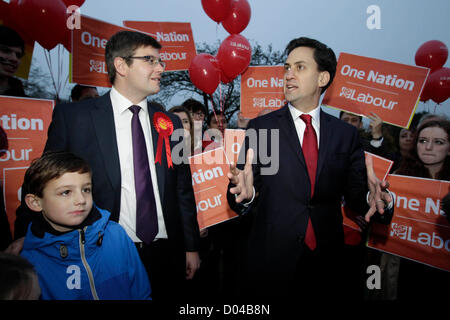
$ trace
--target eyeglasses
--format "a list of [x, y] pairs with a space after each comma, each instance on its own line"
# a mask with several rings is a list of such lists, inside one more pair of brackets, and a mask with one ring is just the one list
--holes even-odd
[[159, 58], [149, 55], [147, 56], [134, 56], [122, 57], [122, 58], [127, 60], [132, 59], [140, 59], [145, 61], [146, 62], [147, 62], [154, 67], [156, 67], [159, 63], [165, 70], [166, 64], [166, 63]]

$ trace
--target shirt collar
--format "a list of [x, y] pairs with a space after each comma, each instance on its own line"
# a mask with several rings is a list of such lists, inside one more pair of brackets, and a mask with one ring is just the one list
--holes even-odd
[[[120, 114], [121, 114], [134, 104], [128, 99], [124, 96], [113, 86], [111, 90], [110, 94], [112, 105], [114, 110]], [[144, 110], [147, 114], [148, 110], [147, 100], [145, 99], [138, 103], [142, 110]]]
[[289, 109], [289, 110], [294, 121], [298, 118], [303, 114], [307, 114], [311, 116], [312, 118], [312, 123], [318, 125], [320, 124], [320, 105], [319, 105], [308, 113], [305, 113], [301, 111], [294, 107], [289, 103], [288, 105]]

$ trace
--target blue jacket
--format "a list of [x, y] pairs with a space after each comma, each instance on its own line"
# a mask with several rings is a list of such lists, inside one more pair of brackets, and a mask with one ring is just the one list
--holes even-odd
[[33, 224], [29, 227], [25, 238], [23, 250], [21, 254], [33, 264], [37, 272], [42, 293], [42, 299], [82, 300], [101, 299], [150, 299], [151, 288], [147, 274], [134, 244], [119, 224], [109, 220], [110, 212], [94, 207], [90, 215], [96, 215], [96, 220], [91, 224], [70, 232], [57, 235], [47, 232], [38, 235], [33, 229]]

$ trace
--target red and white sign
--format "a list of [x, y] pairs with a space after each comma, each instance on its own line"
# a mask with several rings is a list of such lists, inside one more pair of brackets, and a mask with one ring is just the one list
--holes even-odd
[[19, 204], [17, 201], [17, 186], [21, 186], [23, 182], [23, 172], [19, 170], [7, 179], [5, 175], [8, 169], [27, 168], [34, 159], [40, 157], [43, 151], [47, 137], [47, 131], [51, 120], [54, 101], [50, 100], [23, 98], [0, 96], [0, 104], [2, 107], [0, 113], [0, 125], [6, 133], [8, 141], [8, 149], [0, 151], [0, 168], [1, 178], [4, 184], [4, 199], [7, 206], [7, 213], [9, 221], [14, 221], [15, 217], [15, 211]]
[[105, 59], [105, 50], [107, 42], [111, 36], [120, 31], [131, 29], [122, 27], [81, 15], [81, 28], [72, 30], [72, 49], [70, 71], [71, 76], [70, 78], [72, 83], [76, 83], [84, 85], [104, 87], [112, 87], [108, 79], [107, 70]]
[[142, 31], [149, 34], [157, 40], [162, 46], [162, 48], [160, 52], [161, 58], [166, 64], [165, 71], [171, 71], [188, 70], [192, 59], [196, 56], [197, 53], [190, 23], [172, 22], [161, 22], [139, 21], [123, 21], [124, 25], [130, 28]]
[[327, 89], [322, 104], [360, 115], [367, 115], [371, 112], [375, 113], [385, 122], [401, 127], [408, 128], [412, 119], [429, 72], [428, 68], [407, 65], [371, 58], [345, 53], [341, 53], [337, 64], [336, 75], [331, 86]]
[[241, 105], [241, 112], [244, 117], [249, 118], [255, 118], [263, 110], [268, 109], [273, 111], [278, 109], [285, 105], [286, 101], [284, 95], [283, 88], [284, 66], [250, 66], [241, 76], [241, 97], [240, 101]]
[[373, 224], [368, 244], [369, 247], [390, 253], [445, 270], [450, 271], [450, 225], [444, 214], [440, 209], [440, 203], [443, 197], [448, 193], [450, 182], [396, 175], [389, 175], [390, 191], [395, 194], [395, 210], [391, 224], [387, 226], [379, 224]]
[[226, 195], [227, 195], [228, 180], [227, 175], [229, 171], [229, 167], [223, 147], [221, 147], [211, 151], [196, 155], [189, 158], [192, 177], [192, 182], [195, 196], [197, 211], [197, 217], [200, 230], [225, 221], [237, 216], [236, 213], [229, 208]]

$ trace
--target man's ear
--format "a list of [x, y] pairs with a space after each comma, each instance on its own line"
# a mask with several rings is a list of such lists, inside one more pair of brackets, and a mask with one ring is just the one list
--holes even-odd
[[120, 57], [116, 57], [114, 60], [114, 66], [117, 74], [118, 74], [121, 76], [125, 76], [127, 73], [128, 69], [128, 65], [124, 59]]
[[324, 87], [329, 83], [330, 79], [330, 75], [328, 71], [322, 71], [319, 76], [319, 87]]
[[42, 211], [42, 207], [40, 202], [40, 198], [33, 194], [27, 194], [25, 197], [25, 202], [29, 208], [33, 211], [37, 212], [41, 212]]

